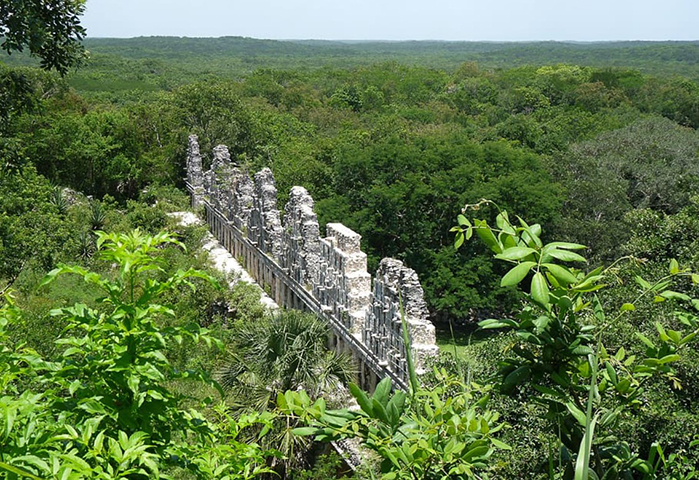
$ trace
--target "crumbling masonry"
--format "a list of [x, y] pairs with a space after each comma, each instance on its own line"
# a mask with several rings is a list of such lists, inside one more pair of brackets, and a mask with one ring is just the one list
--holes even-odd
[[422, 289], [416, 273], [398, 260], [387, 258], [382, 260], [373, 282], [367, 271], [367, 256], [360, 249], [360, 235], [339, 223], [326, 224], [327, 238], [321, 238], [313, 199], [303, 187], [292, 187], [282, 220], [277, 205], [277, 191], [272, 171], [266, 168], [256, 174], [253, 180], [232, 161], [227, 147], [220, 145], [214, 149], [211, 169], [204, 173], [197, 137], [193, 135], [189, 137], [187, 165], [187, 185], [192, 197], [192, 206], [205, 208], [207, 221], [214, 235], [245, 267], [281, 307], [309, 309], [327, 320], [333, 333], [333, 346], [350, 350], [359, 362], [361, 382], [370, 387], [387, 375], [400, 387], [406, 388], [408, 380], [405, 345], [402, 336], [401, 307], [408, 325], [412, 351], [418, 371], [423, 369], [426, 358], [437, 354], [434, 325], [428, 320]]

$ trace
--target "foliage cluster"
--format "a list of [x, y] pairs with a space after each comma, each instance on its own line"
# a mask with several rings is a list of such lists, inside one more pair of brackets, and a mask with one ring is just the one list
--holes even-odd
[[[677, 390], [683, 389], [679, 365], [691, 357], [694, 339], [699, 332], [699, 300], [672, 287], [686, 288], [681, 279], [689, 279], [694, 286], [699, 285], [699, 275], [671, 260], [666, 274], [651, 283], [641, 276], [634, 277], [639, 290], [621, 305], [604, 305], [596, 294], [606, 287], [602, 282], [613, 274], [613, 267], [599, 267], [587, 272], [565, 265], [587, 261], [575, 251], [586, 248], [579, 244], [564, 242], [542, 243], [540, 224], [529, 225], [520, 218], [517, 223], [511, 222], [505, 210], [496, 217], [496, 226], [490, 227], [486, 220], [469, 220], [462, 214], [458, 219], [456, 246], [460, 246], [475, 233], [495, 253], [495, 257], [512, 265], [501, 281], [502, 286], [524, 284], [528, 285], [527, 306], [514, 318], [484, 320], [479, 324], [482, 329], [514, 328], [516, 337], [500, 366], [498, 382], [501, 392], [510, 395], [519, 390], [538, 406], [535, 411], [549, 423], [557, 441], [549, 447], [549, 478], [631, 478], [634, 471], [648, 478], [694, 478], [696, 471], [690, 467], [692, 459], [676, 453], [668, 463], [656, 436], [640, 438], [628, 433], [628, 424], [637, 422], [649, 408], [649, 390], [658, 388], [652, 379], [661, 379]], [[650, 297], [653, 303], [678, 302], [667, 320], [655, 310], [654, 341], [640, 331], [635, 332], [636, 340], [642, 347], [620, 344], [612, 329]], [[692, 448], [699, 443], [686, 433], [679, 438], [681, 448]], [[608, 314], [613, 307], [618, 313]]]
[[204, 371], [176, 369], [165, 355], [169, 344], [187, 339], [212, 345], [218, 342], [197, 324], [162, 327], [156, 322], [162, 317], [175, 317], [175, 311], [157, 302], [164, 293], [185, 286], [194, 289], [193, 279], [213, 280], [200, 270], [179, 270], [169, 277], [154, 254], [164, 246], [181, 244], [168, 234], [145, 235], [136, 229], [128, 234], [98, 234], [99, 258], [114, 264], [114, 271], [105, 276], [81, 267], [61, 265], [44, 278], [41, 285], [47, 285], [66, 274], [76, 274], [103, 294], [93, 308], [83, 303], [52, 310], [51, 314], [63, 320], [65, 334], [55, 340], [60, 353], [54, 358], [45, 358], [24, 344], [13, 345], [7, 342], [6, 332], [21, 321], [21, 312], [7, 294], [0, 313], [2, 372], [0, 408], [4, 419], [0, 444], [0, 469], [11, 478], [103, 478], [163, 478], [176, 469], [192, 472], [198, 478], [249, 479], [267, 470], [265, 462], [268, 453], [253, 443], [241, 443], [237, 439], [242, 429], [269, 421], [269, 415], [249, 415], [233, 420], [224, 407], [216, 407], [207, 419], [203, 414], [208, 407], [188, 408], [185, 403], [186, 398], [171, 387], [173, 382], [211, 383]]
[[7, 54], [17, 51], [21, 52], [26, 46], [32, 56], [40, 57], [42, 69], [55, 69], [63, 74], [82, 60], [85, 49], [79, 41], [84, 38], [86, 31], [80, 24], [79, 16], [85, 11], [85, 0], [55, 0], [48, 2], [37, 2], [29, 0], [6, 0], [0, 6], [0, 36], [3, 40], [0, 46]]
[[[234, 412], [241, 413], [277, 412], [277, 397], [287, 391], [304, 391], [307, 398], [315, 400], [324, 395], [334, 397], [329, 403], [341, 403], [344, 399], [338, 394], [355, 376], [354, 364], [348, 354], [327, 350], [328, 334], [328, 324], [311, 314], [293, 310], [283, 310], [268, 317], [264, 320], [248, 323], [238, 322], [232, 330], [227, 343], [229, 354], [219, 369], [216, 376], [225, 392], [228, 403]], [[313, 460], [317, 453], [316, 445], [308, 439], [301, 438], [292, 434], [299, 422], [290, 418], [279, 417], [271, 427], [260, 445], [277, 450], [284, 455], [270, 463], [280, 478], [290, 478], [294, 471], [302, 471], [313, 466]]]
[[481, 391], [465, 387], [461, 380], [442, 371], [438, 375], [438, 387], [431, 389], [415, 387], [410, 398], [402, 391], [391, 392], [391, 379], [381, 380], [371, 397], [354, 384], [349, 384], [352, 394], [360, 406], [360, 410], [329, 410], [322, 398], [312, 402], [305, 392], [288, 391], [277, 396], [281, 411], [300, 418], [310, 426], [295, 428], [296, 435], [314, 435], [317, 441], [326, 441], [347, 438], [360, 438], [363, 446], [377, 453], [382, 461], [380, 467], [381, 479], [456, 479], [477, 478], [487, 469], [489, 460], [496, 448], [510, 450], [509, 446], [494, 437], [503, 426], [497, 413], [487, 409], [488, 397]]

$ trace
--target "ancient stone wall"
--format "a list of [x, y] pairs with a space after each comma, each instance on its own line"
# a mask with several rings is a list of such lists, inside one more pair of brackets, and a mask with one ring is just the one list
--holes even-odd
[[327, 238], [320, 240], [320, 265], [319, 280], [314, 287], [313, 294], [323, 305], [327, 306], [332, 313], [353, 335], [360, 335], [364, 326], [366, 317], [371, 301], [371, 278], [367, 271], [367, 255], [360, 250], [360, 235], [339, 223], [331, 223], [326, 226]]
[[213, 234], [244, 264], [250, 273], [272, 296], [279, 305], [290, 308], [307, 308], [327, 319], [336, 335], [361, 363], [379, 378], [388, 375], [404, 388], [407, 384], [406, 353], [402, 335], [401, 306], [409, 329], [413, 355], [419, 370], [427, 357], [437, 353], [434, 327], [430, 322], [417, 274], [397, 260], [385, 258], [381, 263], [372, 287], [371, 277], [367, 271], [367, 256], [360, 249], [360, 235], [339, 223], [330, 223], [326, 226], [327, 238], [321, 238], [313, 200], [304, 187], [293, 187], [282, 217], [277, 207], [277, 191], [272, 171], [266, 168], [254, 175], [254, 181], [231, 160], [227, 147], [221, 145], [214, 148], [211, 169], [202, 173], [202, 161], [196, 136], [190, 136], [187, 163], [187, 182], [194, 206], [204, 205]]
[[422, 288], [416, 273], [397, 259], [385, 258], [381, 261], [375, 277], [371, 307], [367, 315], [367, 320], [362, 331], [362, 340], [377, 357], [382, 359], [390, 369], [401, 372], [403, 376], [407, 376], [407, 367], [405, 349], [402, 332], [401, 308], [409, 330], [413, 356], [418, 373], [422, 373], [427, 358], [437, 354], [434, 325], [428, 320], [428, 313]]

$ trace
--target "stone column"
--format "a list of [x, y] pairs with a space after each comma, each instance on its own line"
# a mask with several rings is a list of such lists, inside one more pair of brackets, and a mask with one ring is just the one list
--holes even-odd
[[217, 173], [222, 167], [226, 167], [232, 165], [230, 154], [227, 146], [223, 145], [217, 145], [213, 150], [213, 159], [211, 167], [212, 170]]
[[318, 285], [314, 288], [314, 295], [324, 307], [331, 311], [338, 320], [342, 321], [352, 334], [360, 338], [371, 297], [371, 278], [367, 271], [367, 256], [360, 249], [361, 236], [350, 229], [339, 223], [329, 223], [326, 227], [328, 237], [321, 242], [321, 259]]
[[266, 253], [277, 259], [281, 256], [282, 244], [282, 227], [280, 217], [280, 213], [277, 207], [277, 191], [276, 184], [272, 172], [269, 168], [265, 168], [254, 175], [254, 187], [253, 208], [250, 221], [255, 224], [258, 245], [261, 250]]
[[202, 161], [198, 141], [198, 137], [195, 135], [190, 135], [187, 156], [187, 181], [194, 191], [191, 192], [192, 198], [192, 207], [197, 208], [201, 203], [204, 194], [203, 181], [203, 172]]
[[281, 266], [288, 269], [289, 275], [303, 286], [311, 290], [319, 283], [320, 247], [319, 226], [316, 215], [313, 209], [314, 201], [305, 188], [296, 186], [291, 189], [289, 201], [285, 208], [283, 238], [283, 250], [281, 258]]
[[397, 259], [383, 258], [375, 276], [371, 307], [368, 312], [363, 334], [363, 341], [380, 359], [383, 364], [407, 378], [405, 350], [402, 334], [401, 307], [408, 327], [413, 359], [418, 373], [423, 373], [427, 358], [438, 355], [434, 325], [429, 320], [423, 291], [416, 273]]

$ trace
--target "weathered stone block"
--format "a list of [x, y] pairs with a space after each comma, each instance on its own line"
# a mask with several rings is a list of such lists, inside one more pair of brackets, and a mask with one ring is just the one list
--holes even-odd
[[327, 236], [335, 239], [336, 245], [341, 251], [348, 253], [356, 253], [360, 252], [360, 244], [361, 236], [347, 227], [340, 223], [327, 223], [326, 228]]

